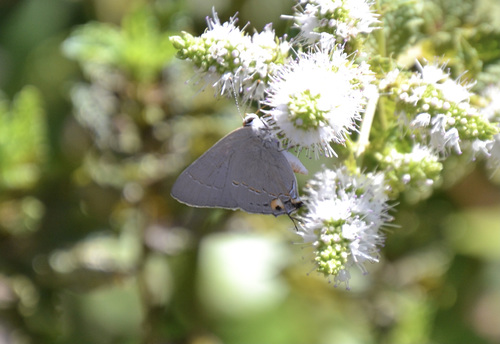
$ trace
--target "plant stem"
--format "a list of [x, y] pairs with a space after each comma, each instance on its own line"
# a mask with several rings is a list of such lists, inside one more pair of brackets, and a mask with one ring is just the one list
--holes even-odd
[[362, 156], [366, 148], [369, 144], [369, 137], [373, 121], [377, 107], [379, 95], [375, 85], [368, 90], [368, 102], [366, 108], [361, 125], [360, 133], [359, 138], [357, 144], [356, 157], [359, 167], [362, 160]]

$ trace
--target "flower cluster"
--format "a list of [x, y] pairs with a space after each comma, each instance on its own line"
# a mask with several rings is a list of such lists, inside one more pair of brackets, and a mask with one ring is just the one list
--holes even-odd
[[498, 132], [498, 128], [491, 123], [474, 108], [470, 104], [470, 85], [465, 86], [454, 80], [441, 68], [433, 65], [419, 66], [420, 71], [409, 76], [401, 72], [396, 80], [392, 91], [397, 98], [397, 110], [403, 122], [422, 143], [429, 144], [431, 148], [441, 155], [447, 155], [452, 149], [458, 154], [462, 153], [460, 144], [462, 141], [489, 140]]
[[332, 49], [318, 49], [311, 53], [299, 55], [297, 59], [279, 68], [271, 80], [264, 103], [271, 109], [266, 112], [268, 121], [278, 134], [283, 134], [283, 143], [285, 147], [295, 146], [315, 153], [322, 152], [327, 156], [336, 155], [330, 143], [344, 143], [347, 135], [356, 128], [356, 121], [360, 121], [365, 102], [364, 86], [372, 82], [374, 78], [366, 63], [356, 64], [352, 62], [339, 46]]
[[348, 40], [355, 38], [361, 33], [369, 33], [375, 29], [374, 24], [378, 22], [377, 15], [371, 10], [371, 1], [361, 0], [301, 0], [295, 9], [296, 13], [291, 17], [295, 22], [295, 26], [300, 29], [299, 39], [303, 40], [309, 44], [318, 42], [321, 39], [326, 39], [333, 43], [342, 43]]
[[381, 170], [385, 171], [385, 177], [386, 181], [390, 187], [389, 197], [393, 199], [397, 198], [400, 193], [405, 193], [407, 201], [414, 203], [430, 196], [434, 188], [441, 180], [441, 173], [443, 166], [438, 156], [429, 147], [416, 144], [408, 148], [411, 151], [405, 152], [403, 147], [397, 145], [390, 147], [383, 151], [375, 154]]
[[171, 41], [178, 52], [178, 58], [191, 60], [203, 76], [206, 83], [214, 87], [219, 94], [231, 96], [237, 94], [243, 94], [244, 99], [262, 100], [270, 75], [278, 65], [282, 64], [288, 56], [289, 44], [276, 38], [275, 33], [271, 25], [267, 25], [262, 32], [250, 36], [242, 31], [236, 26], [237, 18], [233, 17], [227, 22], [222, 24], [214, 10], [213, 17], [207, 19], [208, 27], [207, 31], [199, 37], [195, 37], [184, 31], [181, 36], [172, 36]]
[[384, 243], [384, 236], [380, 229], [393, 219], [388, 213], [390, 207], [387, 202], [386, 188], [383, 174], [351, 174], [345, 167], [334, 170], [325, 169], [317, 174], [306, 189], [307, 197], [307, 213], [301, 219], [302, 225], [298, 232], [306, 243], [310, 243], [314, 246], [315, 262], [317, 266], [317, 271], [328, 277], [333, 275], [335, 284], [345, 283], [348, 289], [350, 276], [349, 269], [354, 265], [358, 266], [363, 273], [367, 272], [364, 266], [364, 262], [377, 262], [379, 247]]

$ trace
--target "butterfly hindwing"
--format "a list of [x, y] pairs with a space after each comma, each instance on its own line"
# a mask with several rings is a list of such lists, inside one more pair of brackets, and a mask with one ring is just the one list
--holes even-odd
[[[285, 156], [279, 151], [277, 146], [274, 142], [264, 141], [257, 136], [253, 136], [244, 150], [236, 152], [231, 159], [230, 172], [231, 181], [233, 185], [231, 189], [231, 195], [240, 208], [251, 213], [273, 214], [278, 215], [275, 210], [271, 207], [271, 202], [275, 199], [282, 197], [289, 198], [295, 198], [289, 195], [296, 187], [296, 179], [292, 169]], [[280, 213], [285, 213], [285, 209]]]

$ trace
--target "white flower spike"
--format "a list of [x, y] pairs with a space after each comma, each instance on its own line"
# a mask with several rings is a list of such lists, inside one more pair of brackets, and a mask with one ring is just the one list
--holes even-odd
[[366, 99], [363, 89], [373, 80], [373, 75], [366, 64], [354, 65], [340, 47], [332, 50], [318, 48], [314, 52], [307, 54], [300, 54], [297, 60], [281, 67], [271, 80], [267, 96], [263, 102], [268, 107], [266, 119], [277, 134], [284, 136], [283, 143], [285, 148], [294, 147], [314, 153], [316, 157], [321, 153], [329, 157], [336, 155], [330, 143], [339, 144], [344, 144], [347, 136], [358, 127], [356, 122], [360, 120]]
[[296, 13], [292, 16], [283, 16], [287, 19], [294, 19], [296, 27], [300, 28], [299, 39], [309, 44], [316, 44], [320, 39], [324, 39], [334, 43], [343, 43], [351, 39], [356, 38], [359, 34], [372, 32], [376, 28], [374, 24], [378, 23], [377, 14], [373, 12], [371, 8], [373, 1], [359, 0], [303, 0], [295, 7]]
[[380, 174], [353, 175], [348, 172], [346, 168], [340, 168], [334, 171], [326, 169], [316, 174], [314, 179], [306, 189], [307, 197], [307, 212], [301, 219], [301, 227], [298, 232], [303, 238], [304, 242], [314, 245], [315, 260], [317, 267], [317, 271], [328, 277], [333, 277], [336, 285], [343, 283], [349, 288], [350, 268], [354, 265], [358, 266], [363, 273], [367, 273], [364, 262], [378, 262], [378, 252], [383, 243], [385, 238], [380, 229], [393, 219], [388, 213], [390, 207], [387, 202], [388, 198], [385, 193], [384, 176]]

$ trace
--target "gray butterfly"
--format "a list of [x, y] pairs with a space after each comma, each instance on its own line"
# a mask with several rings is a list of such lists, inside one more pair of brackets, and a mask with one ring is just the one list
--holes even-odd
[[213, 207], [233, 209], [241, 209], [249, 213], [272, 214], [276, 216], [284, 214], [290, 215], [302, 205], [297, 189], [297, 182], [293, 171], [306, 174], [307, 171], [298, 158], [286, 151], [280, 149], [277, 140], [272, 137], [268, 129], [261, 119], [252, 113], [246, 117], [242, 128], [238, 128], [224, 137], [182, 172], [173, 186], [170, 194], [177, 200], [188, 205], [196, 207]]

